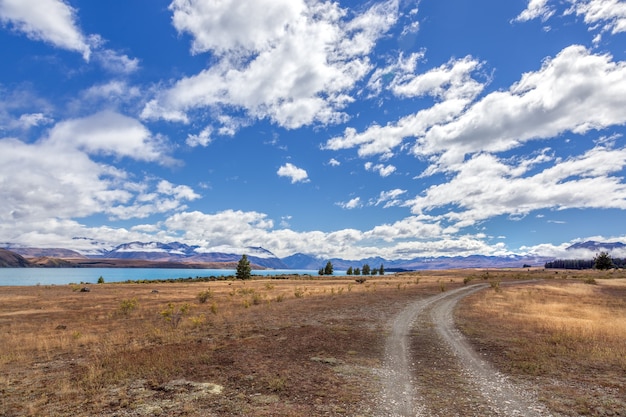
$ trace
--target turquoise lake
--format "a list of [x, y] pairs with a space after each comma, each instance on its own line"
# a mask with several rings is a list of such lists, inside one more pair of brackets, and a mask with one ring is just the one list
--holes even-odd
[[[0, 268], [0, 286], [8, 286], [57, 285], [63, 285], [71, 283], [96, 283], [101, 275], [106, 282], [121, 282], [129, 280], [153, 279], [162, 280], [172, 278], [217, 277], [235, 275], [235, 269], [171, 269], [149, 268]], [[289, 274], [310, 275], [314, 277], [318, 277], [318, 270], [252, 270], [252, 276], [271, 276]], [[334, 276], [345, 276], [345, 271], [335, 271]]]

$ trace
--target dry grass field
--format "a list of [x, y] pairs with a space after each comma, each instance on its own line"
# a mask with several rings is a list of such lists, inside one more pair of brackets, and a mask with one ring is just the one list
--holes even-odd
[[626, 281], [624, 272], [610, 272], [588, 271], [582, 272], [561, 271], [549, 281], [515, 287], [499, 286], [496, 291], [484, 291], [465, 300], [457, 311], [457, 323], [479, 351], [487, 355], [503, 372], [521, 378], [536, 388], [540, 395], [540, 400], [548, 405], [553, 412], [563, 415], [626, 416]]
[[[381, 364], [389, 320], [411, 301], [475, 282], [493, 282], [492, 287], [467, 299], [456, 313], [465, 334], [505, 372], [541, 387], [541, 399], [560, 414], [573, 415], [568, 409], [584, 415], [624, 415], [626, 392], [626, 328], [626, 280], [613, 274], [610, 280], [600, 279], [609, 273], [591, 272], [598, 285], [585, 284], [582, 274], [519, 270], [513, 271], [438, 271], [371, 277], [363, 285], [345, 277], [273, 279], [201, 283], [95, 284], [85, 293], [77, 286], [0, 287], [0, 416], [374, 416], [380, 386], [375, 373]], [[512, 287], [497, 284], [501, 281], [545, 278], [549, 281]]]

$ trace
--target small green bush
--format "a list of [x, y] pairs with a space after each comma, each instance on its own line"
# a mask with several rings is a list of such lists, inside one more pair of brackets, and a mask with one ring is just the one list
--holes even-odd
[[198, 298], [199, 303], [203, 304], [207, 302], [209, 299], [213, 297], [213, 293], [211, 289], [209, 287], [209, 289], [202, 291], [197, 295], [197, 300]]
[[132, 312], [138, 308], [138, 302], [136, 298], [131, 298], [133, 299], [127, 299], [121, 300], [118, 309], [121, 314], [125, 316], [129, 316]]
[[191, 307], [190, 305], [186, 303], [179, 307], [176, 307], [173, 303], [169, 302], [166, 309], [162, 310], [160, 314], [166, 321], [170, 323], [173, 328], [177, 328], [182, 320], [183, 316], [189, 314]]

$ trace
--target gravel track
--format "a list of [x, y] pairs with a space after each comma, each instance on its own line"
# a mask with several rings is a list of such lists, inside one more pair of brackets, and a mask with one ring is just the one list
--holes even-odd
[[[433, 360], [428, 357], [419, 357], [420, 352], [415, 352], [411, 347], [411, 341], [421, 333], [427, 335], [429, 344], [435, 344], [439, 355], [444, 355], [443, 362], [451, 363], [451, 368], [458, 369], [461, 375], [455, 375], [461, 382], [457, 383], [459, 389], [458, 394], [446, 392], [448, 396], [462, 395], [467, 396], [469, 391], [475, 393], [464, 402], [480, 404], [483, 410], [480, 415], [539, 417], [551, 415], [542, 407], [534, 401], [529, 393], [514, 384], [496, 370], [476, 353], [465, 338], [455, 327], [453, 317], [454, 308], [458, 301], [475, 292], [487, 288], [489, 284], [477, 284], [446, 292], [411, 303], [390, 322], [391, 332], [387, 338], [382, 372], [383, 390], [379, 412], [381, 416], [398, 417], [408, 417], [448, 415], [469, 415], [467, 409], [463, 409], [452, 411], [426, 395], [426, 387], [432, 392], [432, 384], [437, 382], [436, 378], [421, 379], [417, 377], [424, 361]], [[452, 379], [446, 376], [446, 381]]]

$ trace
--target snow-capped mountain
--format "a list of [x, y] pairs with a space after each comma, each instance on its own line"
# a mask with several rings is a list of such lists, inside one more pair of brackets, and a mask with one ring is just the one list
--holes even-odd
[[252, 264], [268, 268], [282, 269], [288, 267], [271, 252], [261, 247], [245, 247], [239, 248], [220, 246], [209, 250], [196, 246], [192, 246], [177, 242], [164, 243], [158, 242], [133, 242], [120, 245], [97, 257], [113, 259], [137, 259], [155, 261], [182, 262], [237, 262], [245, 253]]

